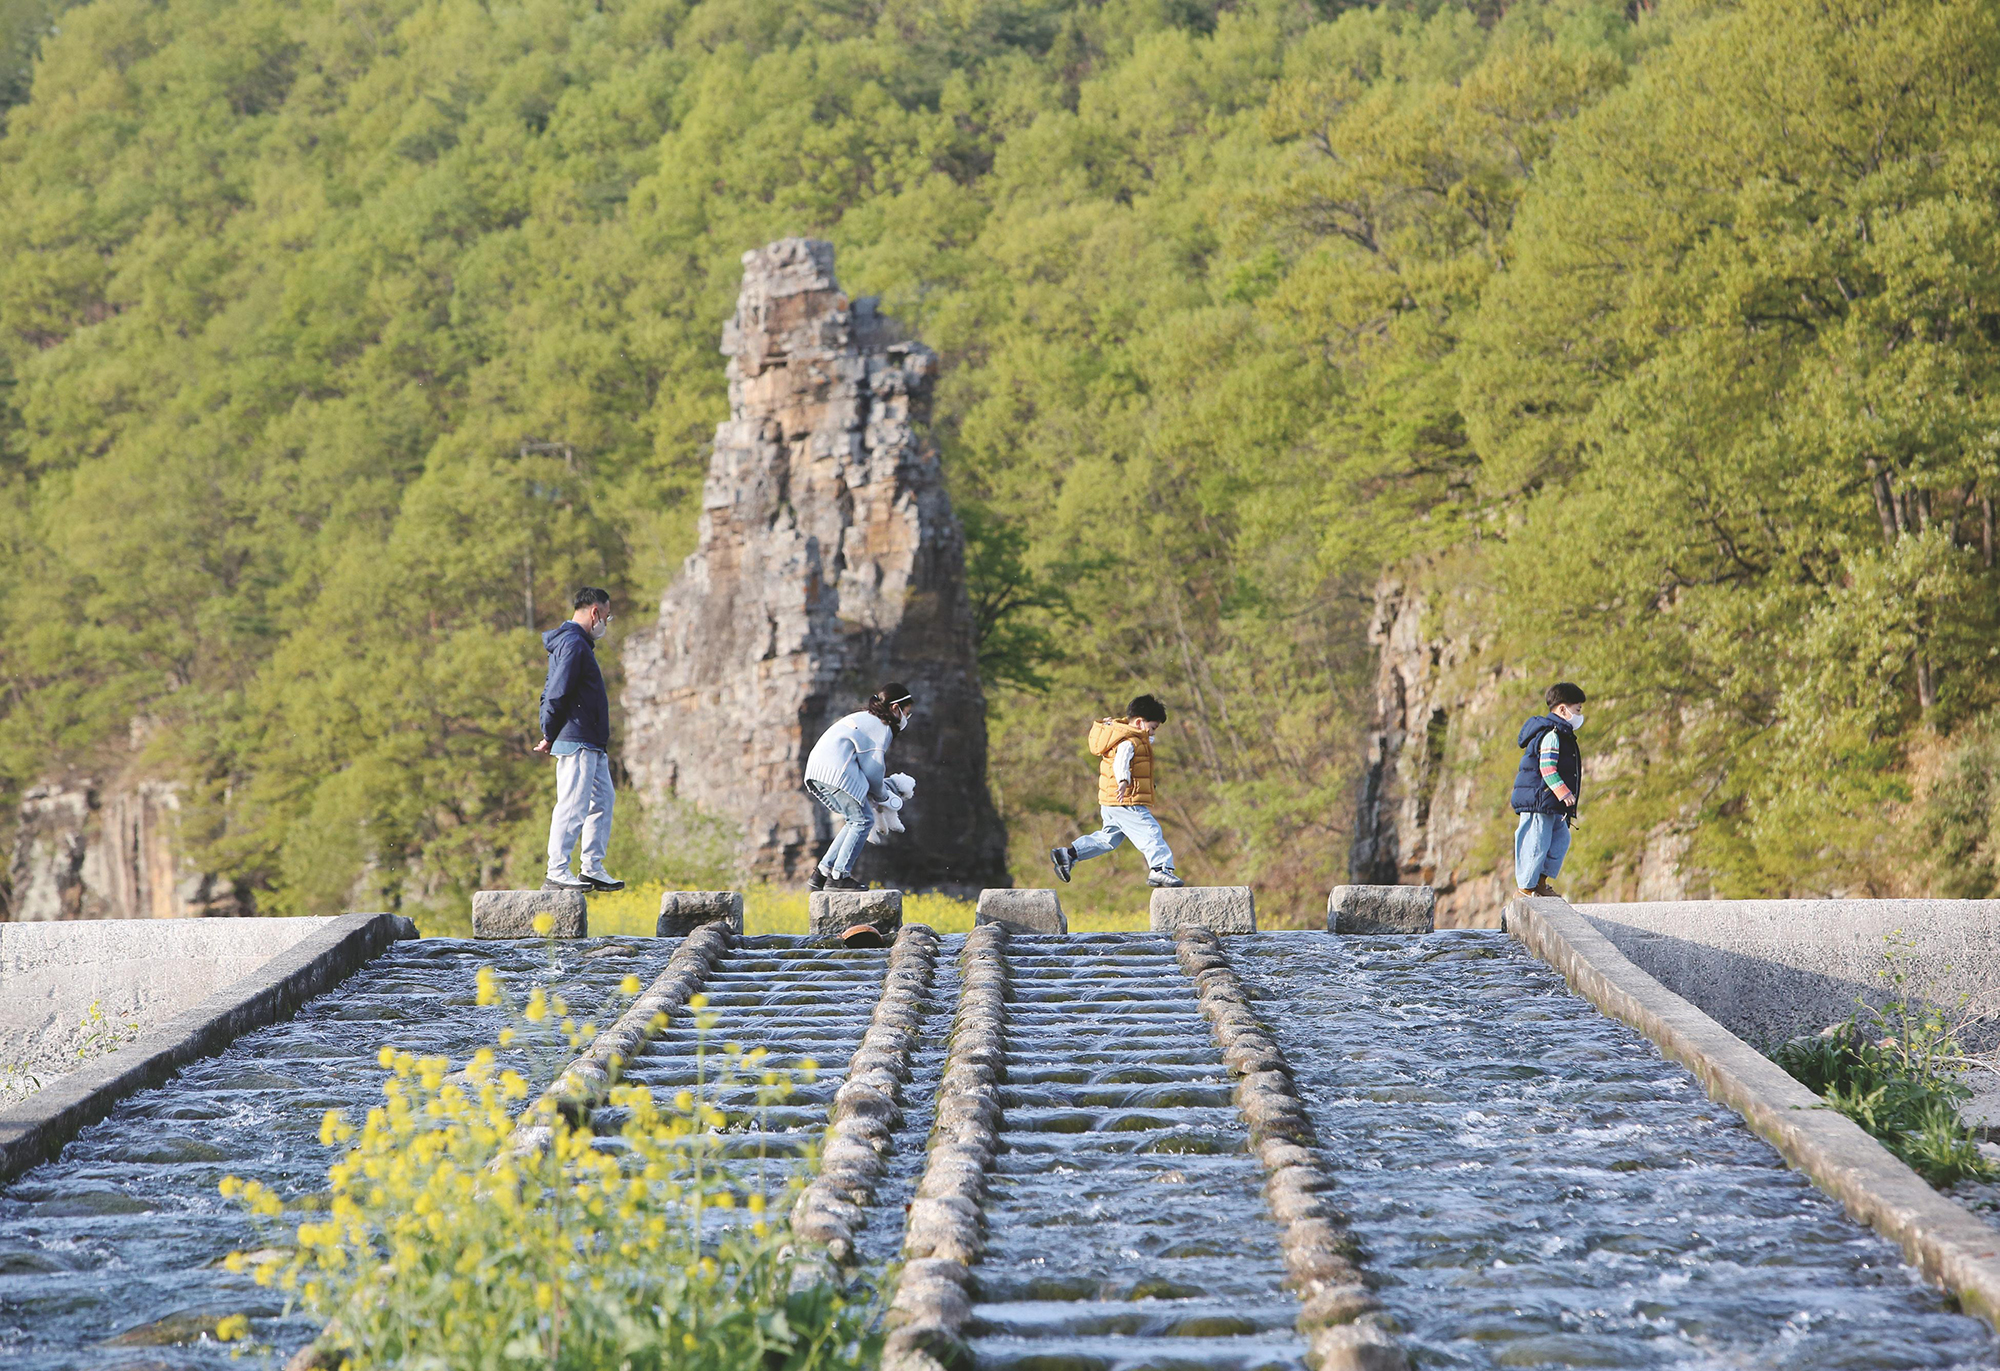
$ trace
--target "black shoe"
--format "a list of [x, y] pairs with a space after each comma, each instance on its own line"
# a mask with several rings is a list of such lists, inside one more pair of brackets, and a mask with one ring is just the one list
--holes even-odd
[[625, 883], [621, 880], [606, 875], [601, 877], [585, 874], [582, 878], [590, 889], [600, 892], [615, 892], [625, 888]]
[[865, 891], [869, 889], [867, 884], [849, 875], [828, 878], [823, 888], [828, 891]]
[[1076, 857], [1072, 847], [1063, 846], [1052, 849], [1050, 855], [1055, 872], [1061, 881], [1068, 883], [1071, 879], [1071, 874], [1076, 862]]
[[816, 865], [806, 882], [808, 892], [817, 892], [824, 889], [829, 879], [826, 872]]
[[543, 890], [586, 891], [594, 888], [588, 880], [567, 876], [560, 878], [546, 877], [542, 887]]

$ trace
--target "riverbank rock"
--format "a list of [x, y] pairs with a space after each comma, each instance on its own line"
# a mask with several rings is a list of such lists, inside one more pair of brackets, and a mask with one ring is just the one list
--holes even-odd
[[989, 888], [980, 893], [975, 915], [975, 927], [998, 922], [1017, 932], [1041, 934], [1068, 934], [1067, 922], [1057, 892], [1052, 889], [1023, 889]]
[[[529, 891], [480, 891], [472, 896], [473, 937], [487, 939], [517, 939], [547, 936], [562, 939], [587, 937], [587, 902], [583, 892], [567, 890], [533, 890]], [[554, 923], [549, 934], [540, 934], [532, 927], [537, 916], [547, 913]]]
[[856, 875], [897, 885], [973, 889], [1004, 880], [1005, 834], [987, 788], [985, 713], [965, 584], [963, 535], [948, 499], [937, 452], [924, 433], [938, 360], [927, 347], [906, 339], [869, 299], [850, 301], [837, 285], [831, 244], [791, 237], [746, 254], [737, 312], [724, 331], [731, 413], [718, 428], [704, 491], [697, 547], [662, 598], [657, 622], [624, 645], [625, 765], [642, 800], [659, 811], [687, 803], [741, 827], [740, 863], [748, 879], [802, 880], [832, 837], [832, 818], [802, 789], [805, 758], [820, 734], [886, 680], [900, 680], [915, 694], [916, 716], [890, 748], [889, 764], [917, 779], [916, 796], [901, 813], [907, 832], [864, 851]]
[[849, 930], [861, 925], [871, 926], [886, 939], [902, 927], [902, 892], [898, 890], [871, 890], [867, 891], [825, 891], [812, 893], [809, 898], [810, 934], [816, 937], [841, 937]]
[[656, 927], [656, 937], [685, 936], [706, 923], [720, 922], [738, 936], [743, 933], [744, 897], [739, 891], [667, 891], [662, 894], [660, 911]]
[[1333, 887], [1329, 895], [1327, 914], [1327, 930], [1332, 933], [1357, 935], [1429, 933], [1434, 929], [1436, 898], [1430, 886], [1390, 885], [1342, 885]]
[[1189, 927], [1204, 928], [1218, 934], [1255, 933], [1254, 893], [1251, 887], [1187, 887], [1154, 889], [1151, 896], [1149, 924], [1152, 931], [1172, 934]]

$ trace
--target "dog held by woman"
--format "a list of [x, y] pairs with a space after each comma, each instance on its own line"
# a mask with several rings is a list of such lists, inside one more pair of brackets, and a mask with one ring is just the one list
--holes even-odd
[[819, 739], [808, 756], [805, 783], [809, 794], [843, 823], [807, 882], [809, 890], [862, 890], [868, 887], [851, 875], [856, 857], [875, 826], [876, 807], [901, 792], [890, 788], [886, 771], [886, 753], [895, 735], [907, 727], [914, 705], [913, 696], [900, 682], [887, 682], [871, 696], [864, 708], [838, 719]]

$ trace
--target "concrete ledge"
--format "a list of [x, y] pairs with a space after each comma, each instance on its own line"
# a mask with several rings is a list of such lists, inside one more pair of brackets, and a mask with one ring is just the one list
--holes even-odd
[[867, 891], [814, 891], [809, 898], [810, 935], [818, 937], [838, 937], [852, 927], [862, 924], [872, 925], [887, 939], [902, 927], [902, 892], [898, 890], [871, 890]]
[[1713, 1099], [1741, 1113], [1748, 1125], [1843, 1206], [1850, 1215], [1898, 1243], [1913, 1266], [1957, 1296], [1963, 1308], [2000, 1329], [2000, 1233], [1937, 1192], [1866, 1133], [1710, 1017], [1639, 969], [1567, 902], [1554, 898], [1515, 899], [1506, 907], [1506, 931], [1562, 973], [1573, 989], [1604, 1012], [1647, 1035], [1665, 1055], [1693, 1070]]
[[68, 1076], [21, 1103], [0, 1112], [0, 1183], [39, 1163], [53, 1159], [79, 1130], [107, 1116], [118, 1102], [139, 1091], [163, 1083], [190, 1062], [220, 1053], [245, 1033], [292, 1016], [305, 1002], [337, 985], [396, 940], [417, 937], [414, 923], [400, 916], [359, 913], [328, 920], [323, 928], [273, 957], [255, 971], [167, 1022], [155, 1033]]
[[1430, 886], [1381, 885], [1340, 885], [1330, 891], [1327, 909], [1327, 930], [1332, 933], [1354, 935], [1429, 933], [1435, 929], [1436, 894]]
[[1204, 927], [1218, 934], [1243, 934], [1256, 932], [1253, 889], [1247, 886], [1229, 887], [1192, 887], [1153, 889], [1150, 902], [1149, 925], [1154, 932], [1175, 933], [1184, 928]]
[[1025, 889], [990, 888], [981, 890], [975, 914], [974, 927], [1001, 923], [1014, 931], [1033, 934], [1068, 934], [1067, 922], [1057, 892], [1052, 889]]
[[587, 901], [584, 892], [564, 890], [534, 890], [530, 891], [480, 891], [472, 896], [473, 937], [484, 939], [524, 939], [544, 936], [533, 931], [534, 920], [545, 912], [553, 918], [553, 930], [548, 936], [560, 939], [578, 939], [588, 936]]
[[665, 891], [662, 896], [655, 936], [687, 936], [704, 924], [722, 922], [730, 933], [741, 936], [744, 924], [744, 896], [737, 891]]
[[1579, 904], [1573, 907], [1634, 964], [1747, 1040], [1767, 1044], [1818, 1031], [1855, 1014], [1857, 998], [1879, 1005], [1889, 998], [1885, 954], [1894, 939], [1908, 983], [1903, 991], [1956, 1018], [1962, 1007], [1976, 1017], [1962, 1040], [1978, 1052], [2000, 1046], [2000, 900], [1870, 899], [1798, 899]]
[[[328, 917], [291, 918], [159, 918], [0, 923], [0, 1060], [15, 1064], [44, 1088], [100, 1054], [105, 1027], [115, 1027], [119, 1036], [135, 1040], [233, 984], [333, 921]], [[93, 1006], [102, 1019], [87, 1025]]]

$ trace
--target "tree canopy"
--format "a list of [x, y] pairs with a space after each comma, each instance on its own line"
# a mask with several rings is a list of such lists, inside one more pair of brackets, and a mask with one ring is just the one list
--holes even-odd
[[[992, 709], [993, 772], [1022, 877], [1090, 810], [1084, 725], [1144, 688], [1169, 699], [1163, 813], [1190, 868], [1302, 899], [1342, 875], [1370, 656], [1362, 634], [1370, 584], [1383, 567], [1452, 550], [1492, 576], [1496, 658], [1591, 677], [1617, 779], [1583, 856], [1606, 874], [1661, 824], [1700, 832], [1694, 858], [1742, 892], [1946, 882], [1890, 860], [1896, 833], [1922, 829], [1967, 892], [1993, 883], [1994, 499], [1995, 16], [1971, 0], [1307, 4], [1307, 0], [286, 0], [5, 0], [0, 60], [39, 47], [0, 137], [0, 553], [5, 560], [5, 793], [70, 767], [146, 767], [186, 783], [189, 840], [273, 913], [436, 902], [535, 869], [550, 778], [527, 753], [545, 628], [576, 583], [608, 584], [644, 613], [690, 547], [708, 438], [726, 406], [717, 342], [745, 248], [794, 232], [832, 238], [847, 289], [870, 294], [945, 356], [935, 429], [969, 532]], [[672, 871], [637, 824], [620, 822], [629, 867]]]

